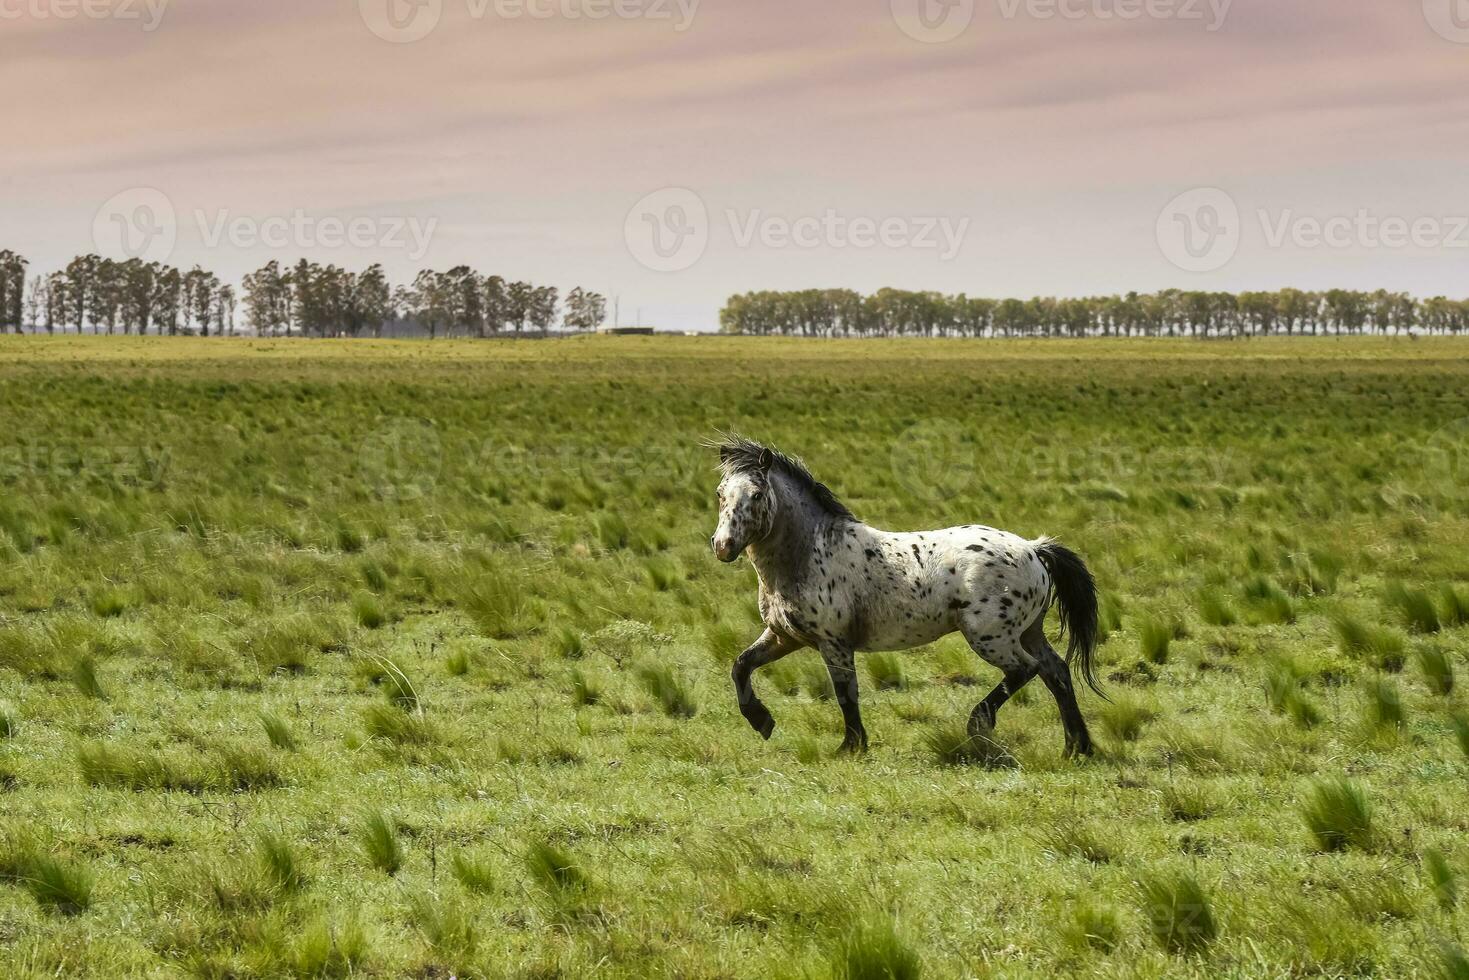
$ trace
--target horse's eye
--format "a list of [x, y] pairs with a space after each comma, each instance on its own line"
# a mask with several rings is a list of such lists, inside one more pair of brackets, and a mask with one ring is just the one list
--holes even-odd
[[752, 494], [752, 499], [757, 500], [762, 499], [763, 495], [763, 491], [759, 490], [755, 490]]

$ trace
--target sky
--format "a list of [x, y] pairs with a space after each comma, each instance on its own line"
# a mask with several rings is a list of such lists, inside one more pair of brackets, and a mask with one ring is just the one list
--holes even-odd
[[396, 281], [463, 263], [511, 279], [598, 290], [615, 302], [623, 324], [714, 330], [725, 297], [745, 290], [888, 286], [1000, 297], [1181, 289], [1386, 288], [1427, 295], [1469, 295], [1469, 0], [399, 0], [0, 0], [0, 242], [49, 272], [83, 251], [203, 265], [231, 282], [272, 259], [383, 265]]

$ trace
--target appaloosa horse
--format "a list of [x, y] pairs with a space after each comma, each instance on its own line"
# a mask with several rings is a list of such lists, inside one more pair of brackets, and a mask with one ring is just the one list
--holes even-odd
[[1003, 671], [1004, 679], [971, 713], [968, 732], [975, 738], [993, 728], [999, 708], [1038, 672], [1059, 705], [1068, 755], [1092, 753], [1091, 739], [1079, 709], [1068, 668], [1046, 639], [1043, 623], [1053, 598], [1059, 602], [1063, 635], [1070, 633], [1068, 657], [1094, 691], [1093, 657], [1098, 640], [1096, 587], [1079, 556], [1047, 537], [1031, 541], [979, 524], [910, 534], [883, 531], [860, 522], [797, 458], [733, 435], [717, 445], [723, 477], [718, 490], [719, 524], [710, 544], [719, 559], [729, 564], [747, 551], [759, 577], [759, 608], [766, 630], [735, 662], [732, 674], [742, 714], [765, 739], [771, 737], [775, 720], [752, 689], [752, 672], [809, 645], [821, 652], [846, 724], [843, 751], [864, 751], [869, 740], [860, 716], [854, 653], [911, 649], [959, 630], [979, 657]]

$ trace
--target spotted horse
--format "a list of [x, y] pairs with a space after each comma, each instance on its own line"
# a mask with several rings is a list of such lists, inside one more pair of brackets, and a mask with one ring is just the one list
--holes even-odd
[[[1067, 756], [1092, 754], [1092, 741], [1077, 702], [1068, 663], [1100, 695], [1093, 668], [1099, 630], [1095, 582], [1080, 556], [1048, 537], [1031, 540], [979, 524], [910, 533], [886, 532], [861, 522], [796, 458], [742, 437], [730, 436], [717, 443], [722, 475], [718, 490], [719, 520], [710, 544], [719, 560], [728, 564], [747, 553], [758, 575], [763, 634], [735, 661], [732, 674], [741, 714], [767, 740], [776, 726], [771, 713], [753, 690], [753, 672], [805, 647], [815, 648], [824, 659], [845, 724], [844, 752], [865, 752], [869, 740], [861, 718], [854, 657], [857, 652], [907, 650], [959, 631], [980, 658], [1002, 670], [1004, 679], [973, 709], [967, 728], [972, 738], [992, 731], [1000, 707], [1038, 673], [1059, 705]], [[1045, 638], [1044, 621], [1054, 599], [1059, 606], [1062, 636], [1070, 635], [1065, 662]]]

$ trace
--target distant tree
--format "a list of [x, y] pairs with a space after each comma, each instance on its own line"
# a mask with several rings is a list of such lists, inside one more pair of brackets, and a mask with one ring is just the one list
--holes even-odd
[[374, 337], [381, 337], [383, 326], [394, 317], [393, 290], [381, 265], [374, 264], [357, 276], [355, 282], [353, 308], [361, 329], [369, 329]]
[[65, 319], [76, 327], [80, 334], [93, 311], [93, 303], [97, 299], [98, 273], [103, 261], [99, 255], [89, 254], [76, 257], [66, 268]]
[[554, 287], [547, 286], [534, 289], [531, 296], [529, 316], [530, 324], [545, 334], [556, 324], [559, 302], [559, 291]]
[[177, 335], [180, 315], [182, 311], [183, 277], [177, 268], [160, 265], [155, 268], [152, 280], [152, 293], [150, 301], [152, 321], [158, 335]]
[[28, 265], [27, 260], [18, 254], [8, 250], [0, 250], [0, 333], [4, 332], [7, 326], [12, 327], [15, 333], [20, 333], [25, 315], [26, 272]]
[[231, 336], [235, 335], [235, 321], [236, 299], [235, 289], [229, 285], [222, 285], [215, 293], [214, 303], [211, 312], [216, 336], [227, 335]]
[[567, 326], [575, 330], [594, 330], [604, 322], [606, 313], [606, 302], [604, 297], [599, 294], [576, 287], [567, 295], [563, 320]]
[[503, 278], [497, 275], [492, 275], [484, 278], [484, 323], [486, 332], [492, 334], [500, 333], [510, 320], [510, 301], [507, 286]]
[[513, 325], [517, 333], [522, 332], [531, 315], [534, 298], [534, 288], [529, 283], [517, 281], [507, 286], [506, 320]]

